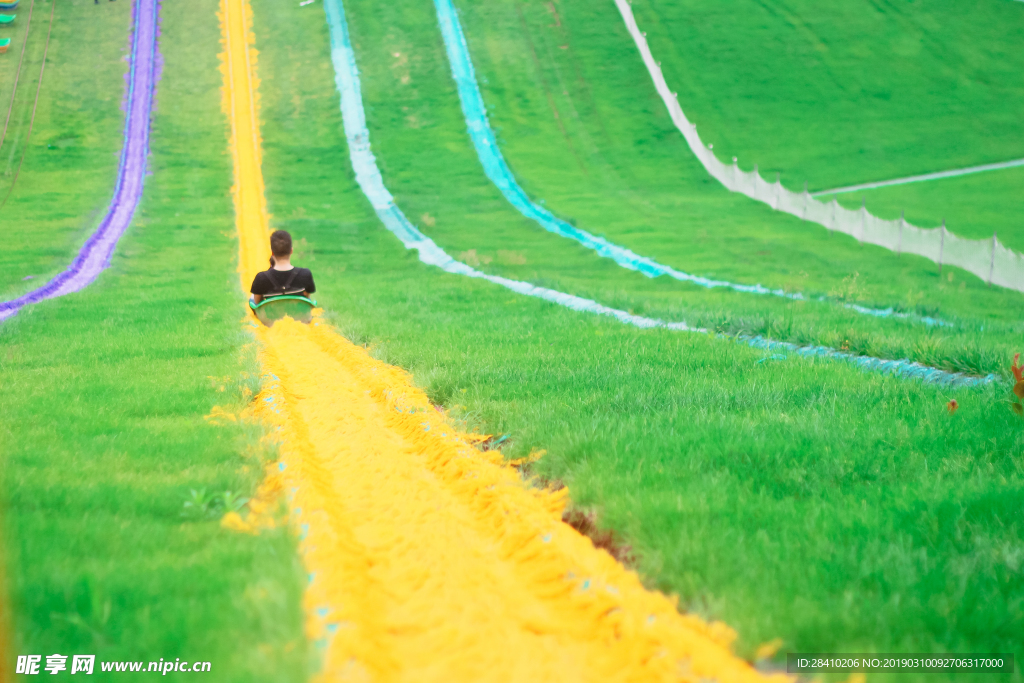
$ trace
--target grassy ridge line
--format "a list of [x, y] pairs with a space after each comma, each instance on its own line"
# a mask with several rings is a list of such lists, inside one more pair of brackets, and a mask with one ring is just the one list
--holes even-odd
[[857, 301], [882, 307], [897, 302], [907, 309], [938, 309], [950, 316], [996, 315], [1020, 294], [993, 293], [971, 275], [965, 293], [938, 281], [937, 268], [923, 259], [899, 256], [824, 232], [725, 191], [709, 178], [678, 135], [658, 98], [614, 7], [566, 1], [544, 5], [509, 2], [460, 4], [463, 21], [491, 117], [506, 156], [528, 193], [547, 198], [547, 206], [596, 233], [604, 234], [638, 252], [701, 274], [823, 294], [840, 291], [843, 281], [859, 273]]
[[[857, 2], [834, 6], [802, 0], [781, 4], [745, 0], [728, 8], [710, 3], [673, 3], [662, 0], [637, 0], [632, 7], [682, 104], [722, 160], [737, 156], [745, 169], [757, 162], [765, 178], [781, 172], [784, 185], [799, 191], [807, 180], [811, 191], [1024, 157], [1023, 128], [1018, 113], [1024, 103], [1024, 88], [1015, 76], [1024, 66], [1015, 38], [1024, 27], [1024, 12], [1008, 2], [987, 2], [966, 18], [952, 2], [898, 5]], [[952, 232], [983, 238], [998, 230], [1006, 244], [1021, 244], [1024, 232], [1012, 213], [990, 215], [984, 227], [959, 207], [962, 202], [1000, 204], [1004, 179], [992, 177], [991, 183], [964, 185], [967, 195], [936, 193], [930, 206], [917, 204], [914, 193], [900, 194], [919, 225], [938, 225], [944, 215]], [[866, 193], [871, 213], [895, 217], [885, 201], [876, 208]], [[861, 203], [859, 195], [840, 202]]]
[[[48, 2], [37, 0], [34, 7], [33, 32], [7, 138], [0, 156], [0, 190], [5, 195], [23, 152], [27, 155], [16, 188], [1, 213], [8, 247], [0, 257], [0, 299], [9, 300], [37, 286], [64, 268], [101, 218], [115, 181], [124, 120], [121, 106], [124, 95], [131, 22], [131, 3], [105, 3], [97, 7], [88, 0], [70, 0], [57, 2], [46, 68], [33, 133], [27, 150], [23, 142], [36, 91], [45, 26], [51, 8]], [[15, 70], [17, 62], [5, 60], [0, 69]]]
[[[153, 126], [153, 169], [140, 211], [107, 272], [89, 290], [33, 307], [0, 328], [0, 367], [9, 390], [0, 400], [5, 454], [2, 493], [5, 550], [15, 622], [15, 653], [93, 653], [101, 660], [155, 661], [162, 658], [212, 661], [216, 681], [303, 681], [308, 671], [300, 608], [302, 573], [295, 558], [294, 541], [284, 529], [253, 538], [219, 528], [223, 493], [249, 491], [260, 477], [267, 454], [259, 430], [228, 421], [219, 425], [203, 419], [215, 404], [235, 413], [254, 384], [235, 381], [241, 372], [256, 373], [251, 360], [240, 362], [239, 354], [249, 340], [238, 333], [237, 280], [224, 272], [235, 256], [235, 243], [220, 231], [230, 218], [229, 167], [222, 151], [226, 135], [218, 97], [216, 4], [208, 1], [201, 7], [164, 4], [162, 21], [164, 69]], [[206, 492], [190, 510], [191, 489]], [[98, 680], [116, 679], [96, 671]]]
[[[627, 329], [615, 322], [584, 316], [427, 268], [383, 229], [353, 179], [336, 99], [327, 28], [320, 10], [257, 0], [265, 172], [273, 226], [290, 230], [297, 240], [297, 260], [316, 272], [319, 299], [348, 338], [369, 343], [379, 359], [408, 368], [434, 401], [488, 433], [513, 435], [506, 454], [518, 458], [539, 447], [549, 451], [534, 471], [568, 484], [577, 505], [599, 511], [602, 525], [618, 530], [637, 553], [642, 573], [652, 585], [680, 594], [683, 607], [737, 626], [744, 654], [776, 635], [804, 651], [1017, 649], [1022, 625], [1015, 607], [1024, 592], [1012, 559], [999, 549], [1020, 547], [1022, 529], [1006, 515], [1024, 500], [1024, 483], [1016, 455], [1023, 443], [1017, 420], [994, 390], [944, 392], [812, 362], [776, 363], [749, 349], [699, 336]], [[433, 29], [430, 3], [346, 2], [373, 129], [384, 120], [373, 145], [393, 189], [409, 174], [393, 150], [411, 147], [410, 116], [448, 151], [435, 174], [457, 189], [464, 166], [476, 165], [451, 88], [443, 99], [421, 84], [427, 73], [450, 84], [440, 38]], [[485, 212], [494, 191], [485, 184], [468, 197], [471, 217], [460, 219], [451, 202], [435, 202], [450, 220], [499, 230], [506, 214]], [[394, 109], [371, 92], [382, 83], [395, 90], [407, 75], [410, 81]], [[429, 192], [402, 192], [398, 199], [411, 216], [432, 200]], [[519, 27], [518, 21], [474, 13], [472, 26]], [[962, 406], [951, 419], [944, 405], [953, 396]], [[427, 34], [430, 48], [411, 50]], [[452, 109], [452, 126], [436, 124]], [[494, 39], [492, 56], [505, 45]]]

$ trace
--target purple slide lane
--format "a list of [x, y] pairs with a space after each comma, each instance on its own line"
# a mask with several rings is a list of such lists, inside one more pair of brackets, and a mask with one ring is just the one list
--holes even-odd
[[149, 148], [150, 118], [153, 97], [158, 70], [157, 36], [158, 0], [136, 0], [133, 15], [134, 23], [127, 88], [127, 99], [124, 141], [112, 200], [99, 226], [82, 247], [69, 267], [42, 286], [16, 299], [0, 303], [0, 321], [15, 315], [22, 307], [47, 299], [79, 291], [93, 282], [109, 264], [118, 240], [130, 224], [142, 194]]

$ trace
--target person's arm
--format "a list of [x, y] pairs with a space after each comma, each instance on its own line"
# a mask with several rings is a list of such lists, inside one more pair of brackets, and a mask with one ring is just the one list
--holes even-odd
[[264, 298], [264, 294], [259, 292], [265, 291], [265, 283], [262, 282], [263, 278], [262, 273], [258, 273], [255, 277], [251, 286], [250, 290], [255, 304], [259, 304]]

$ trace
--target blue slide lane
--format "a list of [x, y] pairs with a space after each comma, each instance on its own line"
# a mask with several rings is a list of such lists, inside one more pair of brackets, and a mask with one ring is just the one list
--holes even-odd
[[[449, 273], [486, 280], [521, 294], [538, 298], [578, 311], [613, 317], [623, 323], [642, 328], [665, 328], [678, 331], [708, 333], [703, 329], [691, 327], [682, 322], [669, 322], [637, 315], [608, 307], [591, 300], [519, 281], [484, 273], [454, 259], [411, 223], [394, 201], [393, 197], [386, 187], [370, 145], [370, 136], [365, 117], [358, 69], [341, 0], [323, 0], [330, 32], [331, 57], [341, 102], [341, 111], [352, 165], [357, 182], [385, 227], [397, 237], [407, 249], [417, 250], [420, 262], [438, 267]], [[906, 360], [887, 360], [850, 354], [819, 346], [804, 346], [757, 337], [720, 335], [763, 350], [809, 357], [823, 357], [849, 362], [860, 368], [947, 386], [975, 386], [995, 381], [994, 375], [982, 378], [947, 372]]]
[[[534, 221], [548, 232], [573, 240], [607, 258], [611, 259], [624, 268], [642, 273], [651, 278], [663, 275], [709, 289], [723, 287], [745, 293], [776, 296], [796, 300], [808, 300], [802, 293], [767, 288], [759, 284], [749, 285], [711, 279], [686, 273], [639, 255], [626, 248], [573, 226], [531, 200], [517, 182], [503, 157], [489, 122], [462, 27], [451, 0], [434, 0], [438, 20], [470, 136], [486, 175], [512, 205], [524, 216]], [[928, 325], [945, 324], [933, 318], [911, 316], [889, 309], [877, 309], [844, 303], [845, 307], [858, 313], [879, 317], [914, 318]]]

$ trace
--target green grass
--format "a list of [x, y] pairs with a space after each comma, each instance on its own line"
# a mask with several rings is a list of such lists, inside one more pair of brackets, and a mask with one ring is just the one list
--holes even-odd
[[230, 158], [226, 153], [227, 124], [220, 110], [217, 3], [209, 0], [198, 5], [163, 4], [161, 47], [164, 59], [153, 131], [152, 171], [137, 218], [119, 246], [111, 268], [84, 292], [30, 307], [0, 327], [0, 374], [4, 379], [0, 506], [15, 637], [11, 650], [17, 654], [92, 653], [101, 661], [180, 659], [212, 661], [213, 681], [304, 681], [310, 670], [310, 653], [302, 632], [301, 592], [305, 582], [293, 535], [282, 529], [255, 537], [221, 529], [218, 508], [193, 515], [185, 505], [196, 490], [211, 498], [232, 492], [250, 496], [271, 453], [259, 444], [260, 431], [256, 426], [214, 425], [203, 419], [215, 404], [235, 413], [246, 403], [244, 387], [257, 372], [239, 323], [244, 313], [233, 264], [238, 250], [230, 232], [233, 221]]
[[[0, 252], [0, 298], [8, 300], [40, 285], [69, 264], [75, 253], [98, 223], [111, 198], [122, 141], [124, 117], [121, 107], [124, 98], [131, 25], [131, 2], [106, 2], [97, 6], [90, 0], [66, 0], [57, 4], [35, 123], [26, 149], [25, 140], [35, 98], [51, 6], [47, 0], [35, 0], [31, 33], [7, 138], [0, 152], [0, 201], [6, 196], [23, 153], [24, 165], [7, 205], [0, 210], [0, 221], [4, 225], [5, 247]], [[0, 127], [6, 117], [11, 85], [22, 45], [13, 43], [0, 60]], [[20, 3], [17, 22], [27, 20], [28, 2]]]
[[[575, 219], [577, 224], [648, 255], [691, 272], [825, 293], [840, 289], [842, 280], [859, 272], [863, 301], [898, 304], [917, 299], [950, 315], [987, 316], [1020, 301], [1020, 293], [997, 292], [992, 298], [979, 278], [965, 274], [967, 292], [945, 288], [934, 264], [923, 259], [900, 257], [881, 248], [859, 245], [851, 238], [830, 235], [821, 226], [809, 225], [721, 188], [696, 161], [673, 126], [613, 5], [603, 3], [564, 2], [520, 5], [512, 2], [459, 4], [491, 118], [510, 164], [527, 191], [560, 215]], [[366, 59], [370, 60], [377, 46], [369, 46]], [[426, 62], [427, 52], [421, 48], [420, 59]]]
[[[680, 105], [723, 161], [736, 156], [745, 170], [757, 163], [766, 178], [781, 172], [784, 185], [798, 191], [807, 180], [811, 191], [997, 162], [1024, 157], [1024, 124], [1019, 114], [1024, 102], [1024, 86], [1018, 77], [1024, 62], [1016, 37], [1024, 30], [1024, 6], [1005, 0], [978, 3], [965, 13], [962, 4], [953, 1], [824, 3], [811, 0], [744, 0], [732, 3], [634, 0], [633, 9], [671, 88], [679, 93]], [[967, 211], [967, 206], [1004, 206], [1003, 191], [1020, 196], [1019, 172], [1014, 178], [1000, 178], [1002, 171], [979, 175], [976, 180], [930, 191], [925, 204], [918, 185], [891, 189], [875, 205], [875, 194], [867, 195], [868, 209], [881, 216], [906, 208], [928, 227], [947, 217], [949, 229], [958, 234], [987, 237], [996, 229], [1012, 244], [1023, 245], [1024, 228], [1016, 212], [983, 209], [981, 214]]]
[[[739, 628], [742, 652], [779, 635], [790, 650], [1021, 651], [1024, 630], [1023, 423], [1009, 410], [1006, 387], [949, 391], [858, 372], [842, 364], [790, 359], [777, 363], [756, 350], [706, 335], [636, 330], [425, 267], [384, 230], [354, 183], [342, 134], [322, 7], [255, 1], [268, 198], [275, 223], [300, 238], [298, 262], [316, 271], [319, 299], [345, 334], [415, 373], [417, 381], [467, 425], [512, 435], [509, 456], [548, 449], [534, 472], [569, 484], [576, 506], [591, 507], [636, 550], [639, 569], [651, 584], [680, 595], [682, 606]], [[31, 308], [0, 328], [0, 372], [5, 377], [3, 494], [5, 556], [19, 652], [95, 652], [102, 659], [184, 658], [213, 660], [218, 680], [301, 680], [309, 655], [301, 638], [300, 575], [293, 539], [283, 533], [245, 537], [181, 515], [192, 491], [249, 491], [259, 476], [256, 461], [238, 458], [259, 434], [202, 420], [215, 403], [237, 409], [245, 399], [234, 379], [253, 368], [238, 357], [244, 342], [231, 232], [230, 171], [220, 104], [215, 2], [202, 8], [164, 5], [162, 47], [166, 61], [154, 131], [154, 169], [138, 219], [122, 242], [112, 268], [88, 291]], [[387, 181], [409, 215], [455, 254], [474, 250], [481, 267], [665, 317], [702, 316], [728, 327], [765, 325], [779, 336], [802, 334], [910, 349], [919, 356], [1003, 368], [1018, 330], [1019, 295], [988, 290], [959, 272], [950, 283], [920, 260], [896, 258], [791, 220], [716, 188], [690, 158], [653, 95], [612, 7], [578, 2], [523, 6], [523, 22], [510, 2], [465, 6], [463, 16], [508, 157], [529, 191], [578, 224], [688, 269], [871, 301], [890, 301], [989, 326], [985, 337], [856, 319], [844, 313], [696, 291], [627, 273], [521, 220], [483, 177], [467, 140], [429, 2], [348, 2], [375, 142]], [[542, 92], [545, 81], [565, 115], [563, 136]], [[962, 408], [950, 417], [944, 403], [955, 396]], [[408, 72], [393, 54], [409, 53]]]
[[[550, 13], [542, 5], [523, 11], [522, 23], [512, 3], [493, 3], [462, 8], [495, 122], [511, 164], [533, 196], [578, 225], [690, 272], [770, 285], [869, 305], [892, 306], [964, 322], [958, 329], [932, 329], [899, 321], [880, 321], [820, 303], [797, 303], [724, 291], [710, 292], [663, 278], [654, 280], [626, 271], [571, 242], [550, 235], [512, 209], [484, 175], [469, 141], [430, 2], [409, 2], [368, 8], [358, 1], [351, 6], [370, 129], [386, 182], [407, 214], [448, 251], [485, 270], [590, 297], [608, 305], [730, 333], [764, 334], [800, 343], [819, 343], [886, 358], [909, 358], [948, 369], [977, 373], [1003, 373], [1014, 349], [1010, 341], [1021, 326], [1014, 311], [1021, 294], [989, 289], [976, 278], [957, 271], [953, 280], [939, 279], [936, 266], [921, 259], [897, 256], [805, 224], [715, 186], [691, 155], [673, 156], [664, 150], [686, 148], [649, 86], [623, 28], [613, 22], [615, 7], [579, 7], [563, 13], [594, 34], [569, 51], [556, 48], [564, 39], [551, 34]], [[586, 101], [599, 102], [607, 110], [554, 119], [542, 94], [545, 83], [565, 82], [560, 111], [584, 112]], [[558, 57], [539, 73], [530, 59], [533, 52]], [[654, 109], [637, 113], [633, 103], [646, 99]], [[562, 73], [583, 73], [570, 85]], [[608, 64], [625, 64], [619, 71], [606, 73]], [[562, 137], [558, 120], [573, 128]], [[615, 126], [598, 145], [598, 136]]]
[[[651, 584], [680, 594], [682, 606], [739, 628], [742, 652], [779, 635], [790, 650], [1020, 651], [1024, 594], [1021, 566], [1024, 530], [1016, 513], [1024, 499], [1024, 424], [1009, 410], [1006, 387], [952, 391], [860, 373], [844, 365], [795, 359], [762, 362], [766, 354], [707, 335], [635, 330], [610, 320], [576, 313], [424, 266], [380, 225], [354, 181], [347, 157], [322, 10], [256, 0], [254, 7], [260, 73], [267, 193], [274, 224], [304, 241], [298, 262], [315, 270], [319, 299], [346, 336], [369, 345], [380, 358], [409, 368], [431, 396], [472, 427], [511, 435], [510, 457], [545, 448], [536, 473], [568, 484], [576, 505], [599, 509], [602, 523], [618, 531], [637, 552], [641, 572]], [[375, 150], [401, 206], [415, 219], [428, 211], [435, 224], [425, 230], [455, 252], [505, 234], [522, 241], [527, 264], [492, 261], [503, 272], [655, 304], [642, 283], [554, 238], [538, 239], [480, 178], [459, 120], [429, 2], [374, 3], [356, 0], [346, 3], [362, 72]], [[658, 170], [636, 169], [633, 206], [666, 199], [669, 183], [644, 185]], [[560, 171], [543, 172], [540, 148], [558, 145], [538, 132], [528, 165], [517, 155], [513, 164], [549, 181]], [[472, 39], [491, 16], [480, 5], [463, 9]], [[564, 182], [545, 185], [543, 196], [569, 202], [573, 172]], [[502, 91], [510, 103], [518, 94], [487, 68], [488, 92]], [[608, 26], [589, 23], [587, 5], [573, 5], [582, 27], [599, 35]], [[653, 142], [643, 149], [657, 161], [667, 159]], [[944, 404], [955, 396], [962, 408], [950, 417]], [[523, 113], [515, 125], [548, 125]], [[550, 267], [557, 259], [573, 270], [568, 276]], [[579, 64], [611, 64], [590, 53]], [[608, 77], [609, 92], [629, 80]], [[494, 32], [519, 26], [494, 20]], [[502, 135], [516, 141], [505, 118]], [[582, 191], [596, 197], [597, 180]], [[1000, 302], [1006, 294], [978, 292]]]

